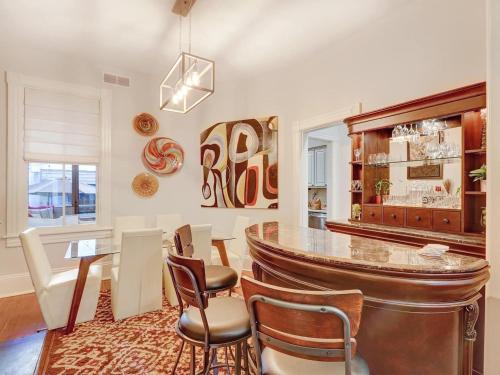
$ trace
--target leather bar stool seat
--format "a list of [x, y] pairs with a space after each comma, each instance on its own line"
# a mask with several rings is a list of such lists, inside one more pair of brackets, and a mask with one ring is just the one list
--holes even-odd
[[[210, 328], [210, 344], [215, 344], [231, 342], [247, 337], [251, 334], [251, 329], [246, 305], [245, 301], [238, 298], [226, 297], [218, 297], [209, 300], [208, 306], [205, 310], [206, 317]], [[191, 339], [203, 342], [205, 335], [205, 331], [199, 308], [190, 307], [181, 314], [179, 322], [179, 328], [182, 333]]]
[[[291, 356], [266, 347], [262, 352], [261, 360], [262, 362], [262, 375], [301, 375], [305, 374], [324, 375], [345, 375], [345, 366], [344, 362], [331, 362], [315, 361]], [[369, 370], [365, 361], [357, 354], [352, 361], [352, 375], [369, 375]]]
[[238, 280], [238, 275], [235, 270], [229, 267], [218, 265], [205, 265], [206, 286], [208, 291], [220, 290], [224, 290], [229, 289], [235, 286]]

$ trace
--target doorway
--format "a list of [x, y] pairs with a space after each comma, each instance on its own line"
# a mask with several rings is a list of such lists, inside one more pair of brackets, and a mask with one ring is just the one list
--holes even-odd
[[309, 227], [319, 229], [326, 229], [325, 223], [327, 219], [347, 219], [350, 215], [350, 197], [349, 193], [350, 183], [350, 169], [349, 165], [351, 142], [345, 124], [341, 122], [337, 122], [322, 128], [304, 132], [307, 151], [306, 155], [307, 161], [307, 173], [303, 175], [307, 178], [307, 223]]

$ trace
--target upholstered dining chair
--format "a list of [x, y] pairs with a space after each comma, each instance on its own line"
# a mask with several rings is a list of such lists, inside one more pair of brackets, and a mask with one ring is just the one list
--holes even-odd
[[[238, 275], [236, 271], [230, 267], [219, 265], [205, 265], [204, 270], [206, 277], [206, 288], [212, 295], [225, 290], [229, 290], [229, 294], [231, 294], [231, 290], [236, 284], [238, 280]], [[195, 249], [192, 234], [191, 225], [184, 225], [175, 231], [174, 241], [177, 252], [180, 255], [192, 258], [195, 253]], [[195, 257], [199, 257], [197, 252]]]
[[162, 230], [158, 228], [151, 229], [131, 230], [123, 231], [122, 236], [120, 265], [112, 268], [111, 273], [111, 305], [114, 318], [118, 320], [156, 310], [160, 310], [162, 306]]
[[[203, 369], [201, 374], [208, 374], [211, 369], [226, 367], [229, 374], [229, 366], [226, 350], [226, 364], [217, 363], [217, 348], [236, 346], [235, 356], [234, 373], [240, 375], [242, 358], [244, 363], [243, 367], [248, 375], [248, 359], [247, 340], [251, 335], [249, 318], [245, 303], [241, 298], [227, 297], [208, 298], [212, 292], [208, 290], [204, 263], [202, 259], [187, 257], [169, 253], [167, 262], [179, 301], [179, 317], [175, 330], [182, 340], [182, 344], [172, 371], [175, 374], [186, 341], [190, 346], [191, 356], [190, 362], [191, 374], [195, 374], [196, 365], [195, 360], [195, 347], [203, 347]], [[183, 307], [183, 302], [189, 305], [187, 309]]]
[[356, 342], [355, 337], [359, 329], [363, 302], [363, 296], [360, 290], [334, 291], [307, 291], [283, 288], [260, 282], [246, 276], [242, 276], [241, 285], [250, 316], [258, 375], [300, 375], [304, 374], [327, 375], [365, 375], [370, 373], [366, 363], [356, 352]]
[[[31, 278], [44, 320], [49, 330], [64, 327], [67, 323], [74, 290], [78, 274], [78, 269], [74, 269], [67, 271], [53, 274], [46, 254], [42, 243], [39, 237], [37, 229], [31, 228], [21, 233], [20, 238], [24, 254], [30, 274]], [[102, 266], [98, 265], [91, 265], [89, 270], [76, 320], [77, 323], [88, 321], [93, 319], [95, 315], [101, 284], [102, 272]]]
[[156, 217], [156, 224], [155, 226], [162, 229], [164, 233], [164, 239], [172, 239], [175, 233], [176, 229], [183, 225], [183, 219], [182, 215], [178, 214], [157, 214]]
[[[250, 218], [245, 216], [237, 216], [234, 223], [232, 234], [233, 239], [228, 242], [227, 254], [230, 266], [237, 271], [238, 275], [240, 275], [245, 263], [246, 258], [248, 255], [248, 248], [245, 234], [245, 230], [250, 224]], [[211, 263], [215, 265], [222, 265], [218, 249], [216, 247], [212, 247]]]
[[[192, 243], [193, 247], [196, 248], [196, 256], [204, 260], [205, 264], [210, 264], [211, 238], [212, 226], [209, 224], [202, 224], [198, 225], [191, 225]], [[163, 262], [163, 275], [164, 293], [171, 306], [177, 306], [177, 299], [167, 263]], [[171, 247], [170, 241], [165, 241], [163, 249], [163, 256], [166, 258]], [[175, 228], [172, 232], [175, 233]]]
[[[121, 247], [122, 233], [125, 230], [142, 229], [147, 227], [146, 222], [146, 216], [118, 216], [114, 218], [113, 235], [113, 246]], [[120, 255], [121, 254], [117, 253], [113, 255], [112, 262], [112, 266], [118, 266], [120, 261]]]

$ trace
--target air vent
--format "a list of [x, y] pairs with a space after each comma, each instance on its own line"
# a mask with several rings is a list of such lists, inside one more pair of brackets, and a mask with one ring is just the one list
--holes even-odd
[[103, 80], [105, 83], [122, 86], [125, 87], [129, 87], [130, 85], [130, 78], [126, 77], [119, 76], [108, 73], [104, 73], [103, 76]]

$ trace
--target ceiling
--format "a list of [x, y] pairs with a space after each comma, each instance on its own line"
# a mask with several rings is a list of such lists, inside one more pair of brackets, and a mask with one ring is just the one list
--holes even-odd
[[[0, 47], [20, 46], [64, 53], [84, 60], [111, 67], [149, 74], [165, 71], [178, 53], [179, 27], [179, 17], [169, 12], [175, 0], [0, 0]], [[214, 59], [219, 63], [241, 72], [254, 72], [260, 69], [272, 69], [319, 49], [337, 39], [345, 37], [410, 0], [198, 0], [192, 11], [192, 43], [193, 53]], [[184, 35], [187, 36], [188, 21], [184, 19]]]

